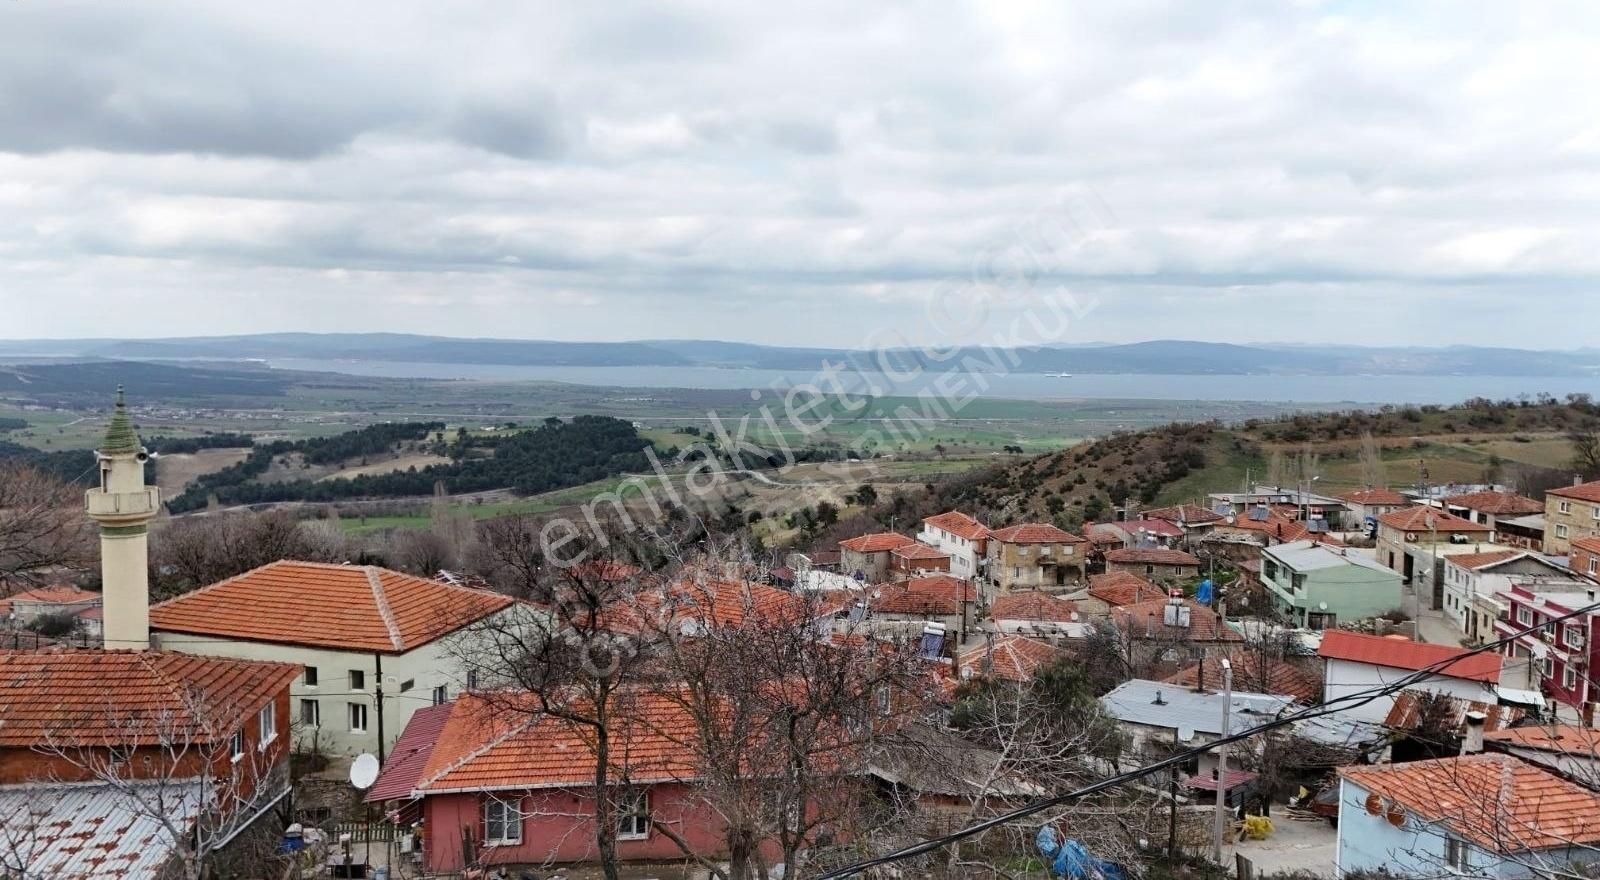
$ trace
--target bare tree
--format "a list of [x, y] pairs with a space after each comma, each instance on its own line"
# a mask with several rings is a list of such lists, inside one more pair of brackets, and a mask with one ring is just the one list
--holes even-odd
[[519, 515], [493, 518], [481, 524], [467, 563], [474, 572], [482, 576], [502, 592], [525, 599], [545, 599], [540, 590], [549, 585], [544, 573], [545, 561], [539, 534], [541, 522], [531, 516]]
[[243, 511], [215, 513], [160, 522], [151, 539], [152, 591], [162, 596], [172, 596], [234, 576], [281, 559], [323, 562], [347, 562], [352, 551], [335, 524], [297, 520], [289, 511], [277, 510], [259, 513]]
[[1600, 478], [1600, 430], [1592, 426], [1573, 430], [1569, 433], [1567, 438], [1573, 450], [1572, 466], [1586, 479]]
[[95, 558], [91, 530], [82, 510], [83, 501], [82, 490], [17, 462], [0, 461], [0, 597], [64, 573], [75, 575], [89, 569]]
[[1364, 431], [1361, 436], [1359, 457], [1360, 455], [1361, 478], [1366, 488], [1381, 489], [1388, 487], [1387, 471], [1382, 458], [1380, 446], [1370, 431]]

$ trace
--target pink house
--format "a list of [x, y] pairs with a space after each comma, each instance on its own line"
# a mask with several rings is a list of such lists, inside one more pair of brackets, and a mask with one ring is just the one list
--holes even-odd
[[[442, 719], [418, 713], [400, 739], [411, 747], [386, 765], [368, 800], [387, 801], [401, 817], [420, 816], [422, 825], [420, 862], [428, 873], [452, 873], [475, 867], [590, 862], [598, 860], [591, 787], [596, 762], [584, 728], [533, 712], [531, 698], [468, 693], [448, 706]], [[687, 857], [674, 835], [697, 854], [713, 858], [724, 855], [723, 824], [694, 788], [695, 762], [687, 744], [693, 741], [692, 722], [683, 707], [664, 695], [641, 691], [628, 696], [630, 722], [613, 731], [612, 765], [619, 859], [638, 862], [678, 862]], [[527, 706], [507, 705], [507, 700], [519, 700]]]

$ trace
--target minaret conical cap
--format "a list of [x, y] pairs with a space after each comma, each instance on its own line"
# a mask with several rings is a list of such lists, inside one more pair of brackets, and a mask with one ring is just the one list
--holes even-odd
[[141, 447], [139, 439], [132, 426], [125, 402], [123, 388], [119, 384], [115, 406], [100, 452], [106, 455], [139, 453]]

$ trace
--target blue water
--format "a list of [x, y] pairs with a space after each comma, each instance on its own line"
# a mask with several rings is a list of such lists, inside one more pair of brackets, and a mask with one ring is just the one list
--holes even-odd
[[[1560, 397], [1577, 391], [1600, 397], [1600, 377], [1415, 376], [1407, 375], [1329, 376], [1078, 374], [1067, 378], [1021, 373], [983, 376], [988, 386], [981, 396], [1030, 400], [1076, 399], [1234, 400], [1309, 403], [1453, 403], [1479, 396], [1495, 399], [1547, 393]], [[548, 381], [593, 386], [651, 388], [731, 389], [781, 387], [814, 380], [813, 372], [707, 367], [568, 367], [287, 359], [273, 359], [268, 364], [280, 369], [332, 372], [373, 377]], [[886, 393], [912, 395], [929, 385], [931, 375], [897, 385], [879, 374], [865, 378]]]

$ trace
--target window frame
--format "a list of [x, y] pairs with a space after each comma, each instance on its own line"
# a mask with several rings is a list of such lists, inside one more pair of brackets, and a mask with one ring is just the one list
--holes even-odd
[[1564, 669], [1563, 674], [1563, 688], [1570, 691], [1577, 687], [1578, 683], [1578, 679], [1575, 667], [1569, 663]]
[[308, 665], [303, 668], [302, 678], [304, 686], [308, 688], [316, 688], [319, 686], [320, 678], [318, 667]]
[[432, 691], [432, 705], [437, 706], [449, 702], [448, 685], [441, 684], [434, 687]]
[[[652, 829], [649, 790], [645, 788], [626, 790], [617, 801], [615, 812], [616, 826], [616, 840], [621, 841], [635, 841], [648, 839]], [[623, 830], [631, 825], [633, 830]]]
[[[365, 734], [369, 731], [370, 717], [366, 702], [350, 701], [347, 704], [347, 726], [349, 732]], [[358, 714], [362, 723], [357, 727], [355, 720]]]
[[277, 740], [276, 709], [276, 699], [267, 703], [258, 711], [257, 716], [258, 741], [257, 746], [258, 751], [265, 751], [273, 741]]
[[230, 762], [235, 764], [242, 760], [245, 755], [245, 735], [241, 723], [241, 727], [232, 733], [229, 740], [230, 753]]
[[[523, 816], [518, 803], [495, 797], [491, 795], [485, 799], [483, 814], [483, 846], [488, 847], [515, 846], [523, 843]], [[500, 814], [498, 821], [501, 835], [497, 836], [492, 835], [492, 829], [496, 822], [492, 812], [497, 810]], [[509, 836], [513, 831], [515, 836]]]
[[1518, 624], [1524, 627], [1528, 627], [1533, 625], [1533, 615], [1531, 610], [1525, 606], [1518, 606], [1516, 614], [1516, 619]]
[[351, 691], [366, 691], [365, 670], [355, 669], [348, 670], [349, 676], [349, 687]]
[[1470, 865], [1469, 851], [1470, 845], [1465, 841], [1455, 837], [1446, 837], [1446, 854], [1445, 858], [1447, 866], [1454, 872], [1464, 872]]
[[[320, 700], [313, 698], [300, 698], [300, 723], [305, 726], [321, 728], [320, 707]], [[308, 720], [307, 708], [310, 708], [310, 719]]]

